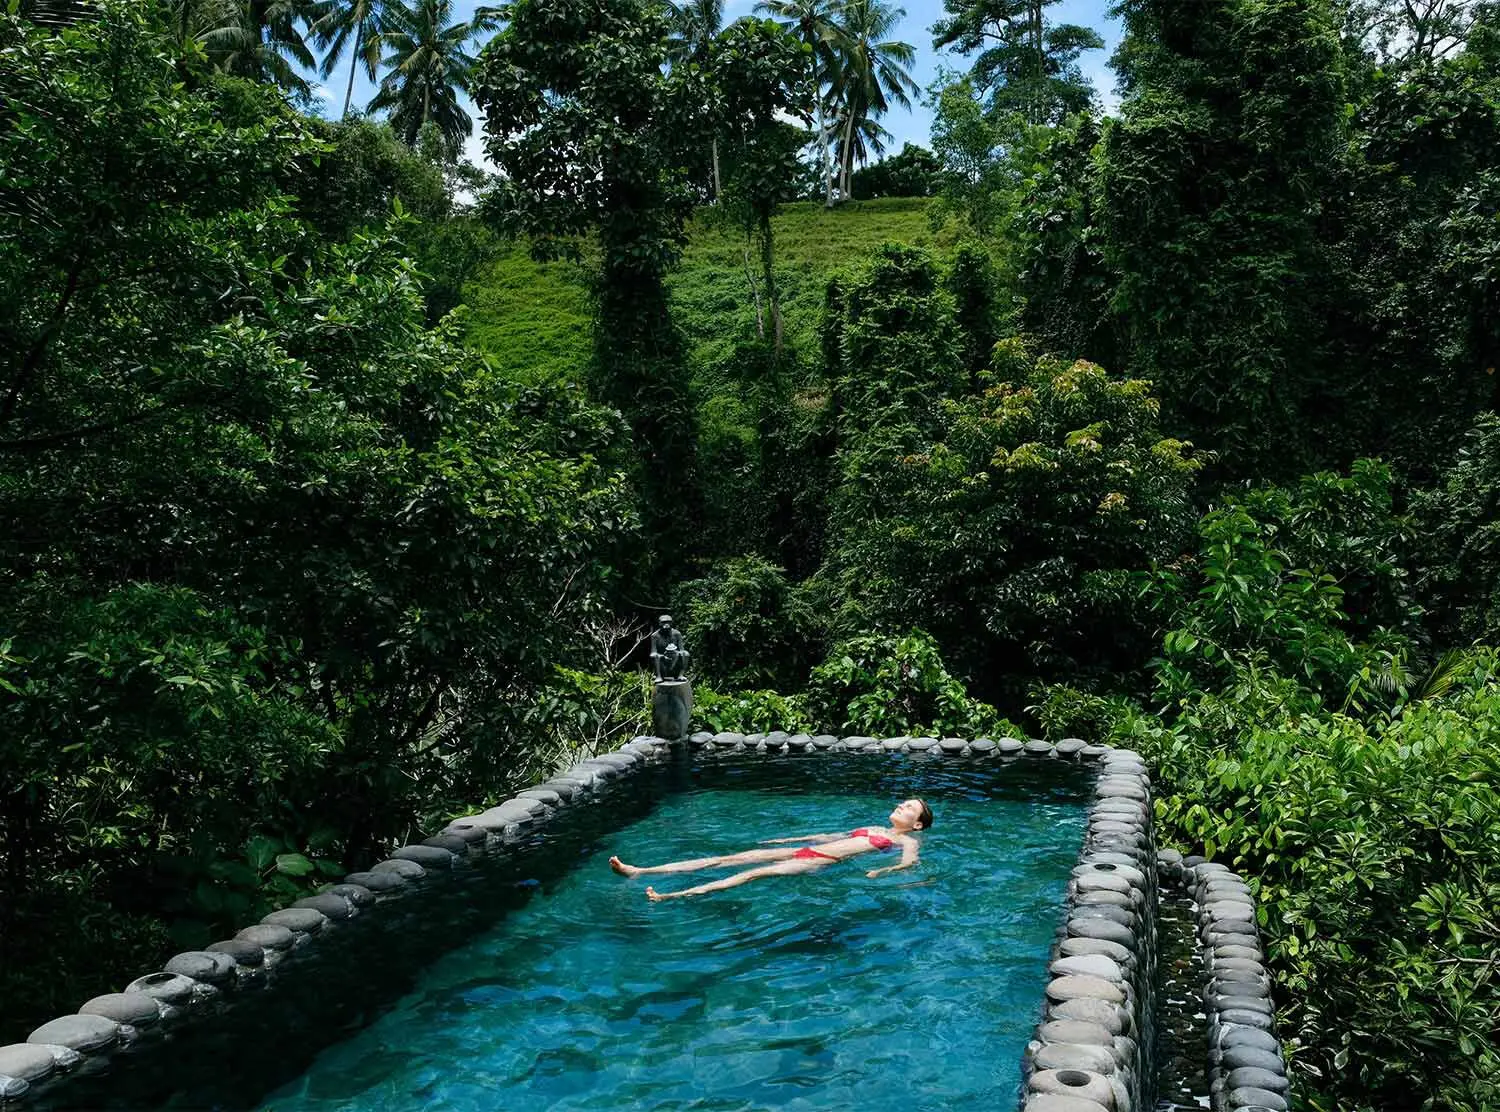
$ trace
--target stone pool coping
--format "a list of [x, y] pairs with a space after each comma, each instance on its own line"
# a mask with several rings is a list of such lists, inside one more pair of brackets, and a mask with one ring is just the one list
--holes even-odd
[[[980, 760], [1059, 759], [1100, 764], [1083, 849], [1069, 881], [1066, 914], [1050, 961], [1044, 1018], [1025, 1054], [1023, 1112], [1132, 1112], [1153, 1096], [1150, 1049], [1155, 964], [1157, 863], [1151, 817], [1149, 772], [1139, 755], [1070, 738], [1054, 743], [1034, 740], [810, 735], [775, 731], [763, 734], [695, 733], [686, 740], [692, 749], [709, 751], [891, 753]], [[239, 994], [265, 986], [307, 946], [318, 946], [424, 887], [429, 878], [461, 870], [469, 858], [519, 842], [565, 807], [624, 775], [665, 758], [675, 743], [656, 737], [637, 737], [618, 750], [591, 757], [487, 810], [455, 819], [434, 836], [394, 851], [389, 858], [287, 908], [272, 912], [229, 939], [171, 957], [163, 967], [34, 1030], [26, 1042], [0, 1047], [0, 1103], [49, 1094], [72, 1074], [105, 1068], [111, 1055], [180, 1024], [221, 1012]], [[1243, 1101], [1254, 1093], [1277, 1094], [1252, 1086], [1240, 1060], [1259, 1048], [1271, 1026], [1268, 976], [1250, 977], [1238, 951], [1255, 940], [1253, 914], [1244, 933], [1243, 901], [1223, 866], [1197, 866], [1205, 936], [1237, 951], [1218, 956], [1210, 1005], [1221, 1004], [1212, 1026], [1217, 1108], [1276, 1109]], [[1259, 1027], [1244, 1019], [1247, 1009], [1266, 1021]], [[1249, 1027], [1261, 1035], [1238, 1034]]]

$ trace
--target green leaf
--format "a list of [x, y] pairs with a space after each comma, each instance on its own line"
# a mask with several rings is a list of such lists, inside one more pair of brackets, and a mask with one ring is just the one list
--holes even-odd
[[287, 853], [277, 855], [276, 860], [277, 871], [285, 875], [299, 877], [311, 874], [314, 870], [314, 864], [305, 856], [299, 853]]

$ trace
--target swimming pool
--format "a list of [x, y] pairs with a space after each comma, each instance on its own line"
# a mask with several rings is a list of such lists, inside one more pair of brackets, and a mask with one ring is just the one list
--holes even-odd
[[[157, 1070], [119, 1065], [93, 1090], [71, 1089], [69, 1106], [262, 1108], [267, 1110], [701, 1108], [1016, 1107], [1024, 1048], [1040, 1017], [1048, 963], [1087, 818], [1092, 772], [1064, 762], [974, 763], [882, 755], [854, 759], [820, 754], [727, 760], [679, 752], [669, 763], [632, 775], [587, 804], [572, 806], [516, 851], [488, 855], [379, 925], [352, 924], [340, 946], [318, 944], [323, 968], [287, 976], [224, 1016], [132, 1053], [140, 1058], [171, 1054], [171, 1083]], [[914, 794], [928, 800], [937, 816], [917, 869], [870, 881], [863, 871], [885, 861], [868, 856], [800, 877], [774, 878], [698, 899], [652, 904], [644, 898], [645, 880], [618, 877], [605, 864], [612, 853], [639, 864], [744, 848], [762, 838], [883, 823], [893, 803]], [[701, 876], [651, 877], [658, 888], [687, 887]]]

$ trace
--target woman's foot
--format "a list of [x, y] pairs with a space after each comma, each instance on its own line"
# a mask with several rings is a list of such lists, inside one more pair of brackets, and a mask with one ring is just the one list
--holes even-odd
[[635, 877], [641, 870], [637, 867], [626, 864], [617, 856], [612, 856], [609, 860], [610, 867], [618, 874], [629, 877]]
[[658, 902], [668, 898], [668, 896], [657, 892], [653, 887], [648, 886], [645, 891], [648, 898], [654, 902]]

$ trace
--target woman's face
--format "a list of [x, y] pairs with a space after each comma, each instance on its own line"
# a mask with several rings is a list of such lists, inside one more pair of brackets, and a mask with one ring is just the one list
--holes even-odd
[[920, 820], [922, 809], [922, 801], [915, 799], [909, 799], [897, 805], [889, 817], [890, 823], [893, 827], [915, 828]]

